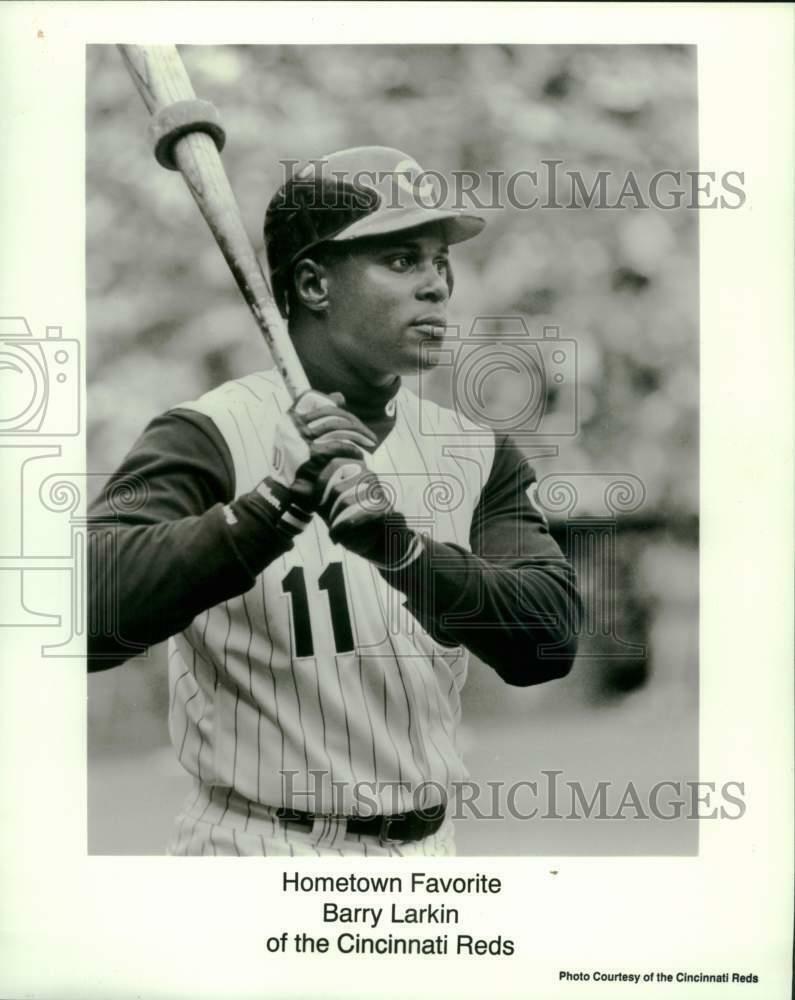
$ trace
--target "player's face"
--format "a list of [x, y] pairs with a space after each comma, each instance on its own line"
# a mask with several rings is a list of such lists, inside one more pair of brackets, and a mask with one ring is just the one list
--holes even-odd
[[426, 348], [444, 339], [452, 280], [448, 251], [441, 225], [427, 226], [352, 244], [350, 252], [332, 262], [328, 272], [329, 290], [328, 326], [330, 346], [338, 357], [365, 377], [376, 383], [396, 374], [408, 374], [433, 365], [435, 352]]

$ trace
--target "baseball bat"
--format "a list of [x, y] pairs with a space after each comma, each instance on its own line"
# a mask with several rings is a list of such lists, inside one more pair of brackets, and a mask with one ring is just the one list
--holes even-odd
[[119, 50], [138, 91], [151, 114], [156, 157], [162, 165], [179, 170], [208, 225], [263, 336], [292, 399], [311, 388], [244, 226], [239, 208], [229, 183], [219, 152], [224, 136], [216, 109], [206, 101], [198, 101], [181, 58], [175, 46], [118, 45]]

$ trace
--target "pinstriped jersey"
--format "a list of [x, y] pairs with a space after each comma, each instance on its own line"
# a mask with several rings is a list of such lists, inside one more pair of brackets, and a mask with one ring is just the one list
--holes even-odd
[[[465, 778], [466, 771], [455, 739], [469, 653], [461, 646], [442, 645], [405, 609], [403, 595], [389, 586], [372, 564], [330, 541], [325, 523], [316, 515], [291, 549], [268, 565], [246, 593], [205, 610], [169, 642], [170, 734], [183, 766], [205, 784], [227, 787], [247, 800], [319, 813], [358, 813], [366, 800], [366, 811], [389, 813], [418, 808], [417, 790], [425, 784], [430, 802], [439, 798], [435, 790]], [[419, 398], [403, 385], [389, 405], [395, 407], [395, 426], [367, 461], [410, 524], [436, 541], [451, 542], [468, 551], [472, 517], [494, 461], [494, 438], [453, 412]], [[236, 497], [253, 489], [271, 470], [274, 427], [291, 402], [276, 376], [264, 371], [227, 384], [182, 407], [208, 416], [227, 444], [234, 468]], [[477, 431], [469, 440], [461, 432]]]

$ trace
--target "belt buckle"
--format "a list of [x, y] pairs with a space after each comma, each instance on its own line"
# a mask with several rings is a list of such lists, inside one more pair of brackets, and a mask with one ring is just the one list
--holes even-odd
[[379, 841], [381, 845], [399, 844], [404, 842], [402, 838], [390, 837], [389, 832], [393, 823], [403, 819], [403, 814], [398, 814], [394, 815], [387, 815], [382, 817], [379, 832]]

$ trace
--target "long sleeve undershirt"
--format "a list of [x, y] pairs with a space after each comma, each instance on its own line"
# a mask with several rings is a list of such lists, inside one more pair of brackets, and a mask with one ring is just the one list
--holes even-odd
[[[89, 540], [88, 670], [105, 670], [184, 629], [201, 611], [248, 591], [266, 566], [293, 545], [279, 530], [267, 510], [250, 495], [236, 498], [233, 464], [227, 446], [209, 417], [177, 408], [152, 421], [90, 509]], [[385, 580], [405, 594], [407, 608], [438, 641], [467, 647], [510, 684], [525, 686], [562, 676], [569, 671], [576, 649], [575, 634], [579, 603], [572, 570], [525, 492], [533, 476], [519, 449], [507, 438], [499, 438], [490, 476], [473, 515], [469, 552], [454, 544], [427, 541], [424, 553], [401, 574], [383, 573]], [[227, 521], [225, 506], [231, 504], [236, 524]], [[131, 486], [132, 493], [113, 490], [123, 484]]]

